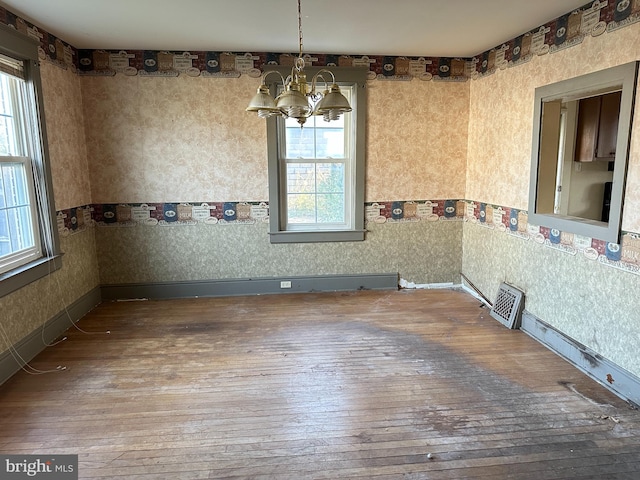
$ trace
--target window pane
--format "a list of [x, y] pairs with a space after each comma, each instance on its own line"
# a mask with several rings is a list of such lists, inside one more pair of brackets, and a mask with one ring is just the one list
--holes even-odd
[[11, 241], [10, 237], [8, 224], [6, 210], [0, 210], [0, 256], [3, 256], [12, 253]]
[[13, 126], [13, 122], [11, 118], [3, 116], [0, 116], [0, 155], [9, 155], [14, 153], [13, 139], [14, 137]]
[[296, 159], [297, 158], [314, 158], [315, 154], [314, 137], [314, 132], [312, 127], [302, 128], [298, 125], [297, 121], [290, 119], [286, 119], [286, 150], [285, 154], [286, 158]]
[[316, 117], [315, 138], [316, 136], [316, 158], [345, 158], [345, 143], [344, 116], [341, 116], [340, 119], [330, 122], [325, 122], [322, 117]]
[[3, 171], [1, 167], [0, 169], [0, 209], [6, 207], [6, 204], [4, 190], [4, 186]]
[[7, 222], [8, 224], [12, 251], [15, 252], [29, 248], [34, 246], [30, 209], [29, 207], [19, 207], [17, 208], [12, 208], [7, 210]]
[[344, 195], [340, 194], [319, 194], [317, 197], [318, 208], [317, 206], [318, 223], [345, 223], [345, 210]]
[[29, 203], [27, 180], [24, 163], [2, 163], [2, 172], [4, 199], [7, 207], [21, 206]]
[[337, 163], [321, 163], [316, 165], [317, 179], [317, 192], [322, 193], [338, 193], [343, 194], [345, 189], [345, 165]]
[[13, 111], [13, 105], [11, 99], [12, 91], [15, 92], [17, 85], [19, 81], [4, 74], [0, 74], [0, 155], [15, 155], [19, 154], [16, 149], [15, 115]]
[[316, 196], [313, 194], [287, 194], [288, 218], [288, 222], [293, 224], [306, 223], [316, 223], [316, 204], [315, 206]]
[[345, 141], [344, 118], [342, 117], [338, 120], [326, 123], [322, 117], [310, 117], [304, 127], [300, 127], [296, 120], [290, 119], [285, 120], [286, 129], [285, 130], [286, 141], [285, 148], [285, 157], [290, 159], [303, 158], [345, 158]]
[[315, 173], [315, 164], [311, 163], [287, 163], [287, 193], [310, 193], [315, 192], [315, 184], [316, 180]]

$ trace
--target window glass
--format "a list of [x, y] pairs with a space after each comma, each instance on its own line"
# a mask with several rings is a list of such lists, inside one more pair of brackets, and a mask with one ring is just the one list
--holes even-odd
[[[351, 190], [348, 185], [351, 180], [350, 173], [354, 168], [348, 168], [355, 160], [354, 152], [350, 152], [347, 147], [354, 143], [349, 137], [355, 129], [349, 127], [352, 117], [352, 113], [345, 113], [337, 120], [326, 122], [322, 116], [311, 116], [302, 128], [295, 119], [280, 120], [284, 130], [284, 156], [281, 160], [281, 168], [285, 169], [286, 187], [286, 208], [285, 210], [287, 230], [334, 229], [345, 229], [350, 227], [350, 208], [352, 203], [348, 197]], [[350, 87], [343, 87], [342, 92], [349, 100], [352, 96]]]
[[[338, 241], [364, 241], [364, 159], [366, 104], [365, 86], [367, 73], [365, 69], [346, 68], [334, 70], [342, 94], [347, 98], [353, 110], [342, 114], [339, 119], [328, 122], [321, 116], [310, 116], [301, 127], [296, 119], [270, 118], [267, 125], [269, 164], [269, 190], [270, 236], [272, 243], [323, 242]], [[314, 73], [311, 69], [307, 74], [308, 79]], [[276, 84], [272, 89], [282, 88]]]
[[[18, 33], [0, 28], [0, 296], [5, 295], [60, 267], [58, 243], [51, 190], [50, 170], [47, 163], [46, 138], [43, 125], [39, 125], [41, 102], [40, 82], [36, 43]], [[14, 57], [2, 54], [4, 42], [11, 44]]]
[[26, 142], [18, 135], [26, 128], [20, 128], [19, 124], [25, 116], [20, 107], [25, 104], [22, 97], [24, 90], [24, 81], [4, 73], [0, 71], [0, 238], [0, 274], [31, 260], [41, 252], [35, 241], [36, 214], [33, 204], [34, 196], [32, 192], [34, 188], [30, 171], [29, 158], [17, 156], [24, 153], [21, 147]]

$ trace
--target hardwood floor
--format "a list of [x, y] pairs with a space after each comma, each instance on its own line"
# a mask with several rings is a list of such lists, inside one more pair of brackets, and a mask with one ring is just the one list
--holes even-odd
[[66, 341], [47, 349], [30, 364], [44, 371], [65, 365], [64, 372], [35, 376], [20, 372], [0, 387], [0, 453], [79, 454], [79, 478], [176, 479], [226, 478], [277, 479], [504, 479], [640, 479], [640, 414], [522, 332], [505, 329], [474, 299], [461, 291], [418, 291], [303, 294], [161, 301], [103, 303], [78, 324], [88, 335], [71, 327]]

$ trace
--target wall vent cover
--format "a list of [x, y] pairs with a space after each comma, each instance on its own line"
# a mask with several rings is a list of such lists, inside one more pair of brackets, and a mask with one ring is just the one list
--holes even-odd
[[524, 305], [523, 300], [524, 296], [523, 292], [507, 284], [502, 283], [499, 288], [496, 299], [489, 314], [508, 328], [512, 329], [516, 329], [520, 327], [521, 318]]

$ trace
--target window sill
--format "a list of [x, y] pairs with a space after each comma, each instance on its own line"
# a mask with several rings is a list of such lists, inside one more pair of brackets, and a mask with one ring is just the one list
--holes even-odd
[[270, 232], [270, 241], [272, 244], [295, 243], [311, 243], [334, 242], [351, 242], [364, 241], [365, 237], [365, 230], [350, 230], [346, 231], [292, 231]]
[[5, 296], [61, 268], [62, 264], [62, 255], [58, 254], [50, 257], [44, 257], [0, 275], [0, 298]]

